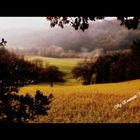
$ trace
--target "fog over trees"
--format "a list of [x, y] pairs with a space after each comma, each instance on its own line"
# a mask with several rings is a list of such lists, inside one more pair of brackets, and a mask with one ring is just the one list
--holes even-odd
[[17, 29], [19, 30], [11, 29], [7, 29], [5, 33], [6, 34], [2, 34], [8, 41], [8, 45], [7, 47], [19, 53], [39, 55], [53, 57], [79, 57], [84, 56], [97, 55], [104, 52], [112, 50], [118, 50], [129, 49], [130, 44], [131, 45], [135, 38], [139, 38], [140, 34], [139, 26], [137, 30], [129, 30], [124, 27], [125, 26], [120, 26], [120, 22], [116, 20], [104, 20], [102, 21], [97, 21], [89, 25], [89, 29], [83, 32], [79, 30], [77, 31], [69, 26], [66, 25], [64, 29], [62, 29], [58, 27], [52, 28], [48, 27], [48, 23], [44, 24], [44, 25], [37, 28], [36, 27], [30, 28], [32, 29], [27, 28]]

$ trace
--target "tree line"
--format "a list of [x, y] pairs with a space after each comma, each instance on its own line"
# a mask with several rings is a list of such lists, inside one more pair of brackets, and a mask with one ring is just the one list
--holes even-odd
[[140, 40], [135, 40], [130, 48], [131, 48], [131, 51], [126, 52], [126, 51], [110, 53], [111, 54], [106, 54], [102, 55], [97, 58], [91, 59], [86, 59], [78, 64], [77, 66], [73, 68], [72, 73], [75, 79], [81, 79], [83, 83], [83, 85], [89, 85], [95, 83], [102, 83], [119, 82], [123, 81], [136, 79], [140, 78]]
[[[0, 68], [1, 66], [0, 73], [0, 79], [2, 83], [5, 83], [9, 81], [14, 80], [16, 84], [17, 83], [23, 83], [24, 85], [28, 84], [44, 82], [49, 82], [47, 83], [56, 82], [60, 82], [64, 81], [63, 77], [65, 74], [59, 70], [56, 66], [49, 66], [46, 68], [40, 67], [39, 63], [31, 64], [31, 63], [24, 60], [24, 57], [22, 57], [18, 56], [13, 53], [12, 53], [5, 49], [1, 49], [0, 52]], [[51, 74], [53, 73], [54, 77], [53, 79], [48, 76]]]

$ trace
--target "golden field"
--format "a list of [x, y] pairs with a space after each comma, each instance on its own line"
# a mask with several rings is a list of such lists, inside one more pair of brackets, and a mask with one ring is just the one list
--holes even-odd
[[24, 87], [20, 89], [20, 93], [24, 94], [28, 92], [29, 94], [34, 95], [35, 91], [38, 90], [42, 91], [45, 95], [49, 95], [47, 94], [52, 93], [54, 97], [52, 102], [50, 106], [51, 108], [48, 113], [50, 114], [47, 116], [43, 116], [36, 120], [34, 121], [37, 123], [140, 123], [140, 97], [125, 105], [120, 109], [114, 109], [114, 106], [119, 103], [121, 103], [124, 99], [128, 99], [139, 92], [140, 90], [140, 80], [134, 80], [132, 81], [122, 82], [118, 83], [104, 84], [98, 84], [87, 86], [72, 84], [74, 85], [67, 85], [55, 84], [54, 87], [50, 87], [50, 86], [46, 84], [30, 85]]

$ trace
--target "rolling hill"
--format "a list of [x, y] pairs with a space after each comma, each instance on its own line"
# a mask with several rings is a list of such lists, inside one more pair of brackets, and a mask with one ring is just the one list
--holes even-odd
[[77, 85], [69, 86], [57, 85], [52, 88], [48, 85], [45, 84], [31, 85], [21, 88], [20, 93], [24, 94], [28, 92], [32, 95], [34, 94], [36, 90], [40, 90], [46, 95], [50, 94], [51, 92], [54, 96], [54, 100], [52, 102], [50, 111], [48, 116], [41, 117], [34, 122], [38, 123], [140, 123], [140, 107], [139, 100], [140, 102], [140, 97], [125, 105], [121, 108], [119, 109], [115, 109], [114, 106], [119, 103], [120, 103], [124, 100], [128, 99], [137, 94], [140, 90], [139, 83], [140, 85], [140, 80], [134, 80], [132, 81], [128, 81], [119, 83], [103, 84], [99, 84], [87, 86]]

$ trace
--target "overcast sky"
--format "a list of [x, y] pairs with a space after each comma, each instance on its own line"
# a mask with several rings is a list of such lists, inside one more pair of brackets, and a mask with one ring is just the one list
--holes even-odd
[[[0, 37], [7, 36], [7, 34], [10, 35], [12, 35], [13, 30], [15, 33], [15, 31], [20, 32], [31, 32], [37, 30], [45, 30], [50, 29], [50, 23], [46, 21], [46, 17], [0, 17]], [[113, 18], [111, 17], [110, 17], [106, 19], [108, 19], [109, 20]]]
[[48, 21], [47, 23], [45, 17], [0, 17], [0, 30], [2, 30], [14, 28], [23, 28], [21, 27], [26, 28], [35, 28], [33, 27], [39, 28], [43, 27], [47, 25], [48, 25]]
[[[33, 27], [38, 28], [40, 28], [45, 26], [46, 28], [50, 24], [47, 22], [46, 21], [45, 17], [0, 17], [0, 30], [2, 30], [14, 28], [35, 28]], [[107, 18], [110, 19], [112, 19], [112, 17]]]
[[[44, 40], [45, 36], [43, 37], [42, 32], [46, 32], [47, 34], [51, 34], [53, 31], [53, 36], [54, 35], [59, 33], [59, 38], [62, 35], [64, 30], [61, 30], [59, 27], [54, 30], [53, 30], [50, 28], [50, 24], [51, 23], [47, 22], [46, 17], [0, 17], [0, 41], [1, 39], [1, 38], [5, 38], [8, 42], [8, 45], [12, 47], [12, 46], [16, 46], [17, 42], [20, 44], [21, 42], [21, 38], [23, 41], [25, 38], [25, 34], [26, 36], [31, 35], [33, 35], [32, 39], [30, 36], [30, 42], [34, 42], [33, 37], [39, 38], [38, 37], [43, 38], [42, 40]], [[109, 20], [113, 18], [107, 18]], [[61, 34], [60, 35], [59, 29], [61, 32]], [[28, 42], [26, 42], [24, 41], [24, 42], [28, 44]], [[30, 34], [31, 33], [33, 34]]]

